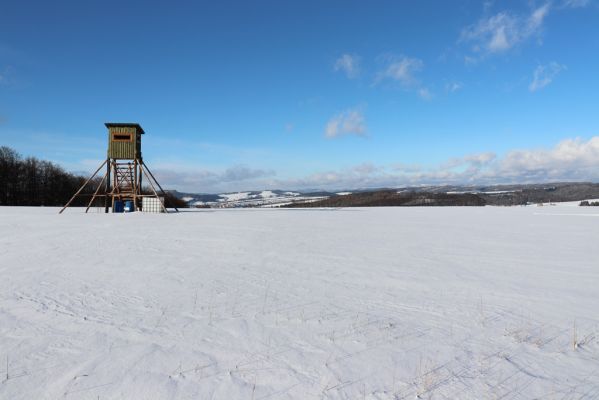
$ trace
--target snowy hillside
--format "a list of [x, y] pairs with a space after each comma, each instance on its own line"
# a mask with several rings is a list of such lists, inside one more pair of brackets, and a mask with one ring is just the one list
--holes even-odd
[[[294, 203], [316, 201], [326, 199], [328, 195], [320, 193], [303, 193], [287, 191], [273, 190], [265, 190], [263, 191], [235, 192], [215, 195], [196, 195], [186, 194], [180, 197], [190, 205], [190, 207], [205, 206], [216, 208], [262, 207], [273, 207], [282, 206]], [[206, 199], [206, 196], [211, 196], [216, 197], [213, 199]]]
[[417, 399], [590, 399], [599, 397], [599, 245], [599, 210], [591, 207], [557, 207], [286, 209], [187, 210], [178, 214], [83, 214], [79, 208], [59, 216], [54, 208], [0, 208], [0, 399]]

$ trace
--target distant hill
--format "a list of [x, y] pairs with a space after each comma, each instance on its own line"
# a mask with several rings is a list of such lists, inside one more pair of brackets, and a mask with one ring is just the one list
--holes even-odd
[[459, 206], [504, 205], [504, 206], [554, 202], [579, 201], [599, 198], [599, 183], [578, 183], [558, 182], [545, 184], [495, 185], [475, 185], [461, 186], [457, 185], [367, 189], [357, 189], [332, 192], [322, 191], [294, 191], [274, 190], [235, 192], [216, 194], [199, 194], [171, 191], [172, 194], [188, 203], [192, 207], [341, 207], [364, 206], [443, 206], [452, 205]]
[[271, 207], [288, 205], [297, 202], [305, 202], [325, 199], [336, 194], [327, 192], [304, 193], [296, 191], [270, 190], [256, 191], [233, 192], [217, 194], [201, 194], [185, 193], [174, 191], [170, 192], [185, 202], [191, 207], [233, 208], [242, 207]]
[[556, 184], [536, 185], [504, 186], [496, 187], [494, 191], [479, 192], [479, 195], [486, 200], [488, 204], [497, 205], [519, 205], [535, 203], [578, 201], [599, 198], [599, 184], [593, 183], [554, 183]]

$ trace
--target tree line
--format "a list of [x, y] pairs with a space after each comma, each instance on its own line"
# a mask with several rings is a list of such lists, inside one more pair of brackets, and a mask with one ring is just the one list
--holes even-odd
[[[31, 157], [24, 158], [13, 149], [5, 146], [0, 146], [0, 205], [5, 206], [57, 206], [64, 205], [77, 189], [85, 182], [85, 178], [68, 172], [58, 165], [51, 162]], [[84, 199], [78, 199], [78, 205], [83, 205]]]
[[463, 193], [458, 194], [418, 192], [404, 192], [398, 193], [397, 190], [375, 190], [377, 191], [355, 193], [347, 195], [340, 195], [317, 201], [298, 202], [284, 207], [375, 207], [398, 206], [408, 207], [411, 206], [483, 206], [486, 204], [485, 200], [475, 194]]
[[[60, 165], [33, 157], [23, 158], [19, 153], [10, 147], [0, 146], [0, 206], [63, 206], [86, 181], [86, 177], [67, 172]], [[101, 178], [97, 178], [90, 182], [70, 206], [86, 206], [95, 190], [100, 183]], [[166, 207], [185, 207], [186, 203], [167, 192], [165, 203]], [[103, 206], [104, 198], [98, 198], [93, 206]], [[143, 188], [143, 192], [149, 194], [150, 190]]]

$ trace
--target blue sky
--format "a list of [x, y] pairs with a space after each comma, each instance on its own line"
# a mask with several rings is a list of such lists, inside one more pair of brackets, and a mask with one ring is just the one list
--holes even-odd
[[105, 122], [139, 122], [147, 132], [143, 144], [145, 160], [157, 173], [166, 187], [195, 192], [210, 192], [259, 189], [342, 189], [429, 184], [534, 182], [562, 180], [599, 180], [599, 3], [595, 0], [511, 1], [375, 1], [353, 1], [85, 2], [33, 2], [8, 0], [2, 3], [0, 17], [0, 144], [16, 148], [20, 153], [52, 160], [73, 171], [90, 172], [106, 154]]

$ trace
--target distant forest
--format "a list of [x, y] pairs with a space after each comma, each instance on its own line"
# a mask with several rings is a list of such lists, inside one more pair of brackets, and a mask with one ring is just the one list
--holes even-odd
[[[536, 184], [493, 186], [480, 189], [470, 188], [474, 192], [468, 193], [469, 188], [459, 187], [430, 187], [420, 190], [414, 188], [399, 191], [387, 189], [359, 192], [347, 195], [332, 196], [326, 199], [315, 201], [298, 202], [284, 207], [341, 207], [420, 206], [481, 206], [485, 205], [506, 206], [511, 206], [541, 203], [577, 201], [599, 198], [599, 184], [595, 183], [574, 182], [568, 183]], [[595, 202], [584, 201], [580, 205], [592, 206], [599, 203]], [[465, 192], [454, 192], [454, 190], [463, 191]]]
[[396, 190], [377, 190], [379, 191], [357, 193], [346, 195], [333, 196], [327, 199], [311, 202], [295, 203], [284, 207], [371, 207], [402, 206], [406, 207], [413, 206], [484, 206], [486, 203], [484, 199], [475, 194], [458, 194], [417, 192], [404, 192], [400, 193]]
[[[4, 146], [0, 146], [0, 206], [63, 206], [86, 181], [87, 177], [76, 175], [66, 171], [57, 164], [32, 157], [23, 158], [18, 152], [11, 148]], [[77, 197], [71, 206], [86, 206], [102, 178], [98, 178], [86, 186], [82, 196]], [[167, 193], [166, 206], [186, 207], [186, 203]], [[103, 205], [104, 199], [97, 199], [95, 206]]]
[[[34, 157], [23, 158], [17, 151], [5, 146], [0, 146], [0, 206], [63, 206], [75, 192], [85, 182], [85, 178], [68, 172], [58, 165], [51, 162], [38, 159]], [[80, 198], [77, 205], [83, 205], [85, 198]]]

